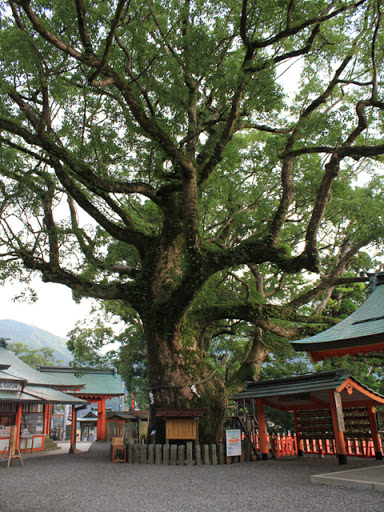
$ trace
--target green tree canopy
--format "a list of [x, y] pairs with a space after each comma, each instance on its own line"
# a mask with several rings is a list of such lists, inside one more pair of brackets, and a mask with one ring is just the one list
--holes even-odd
[[[67, 344], [73, 355], [72, 365], [77, 368], [90, 366], [104, 368], [115, 366], [124, 381], [138, 408], [143, 409], [148, 408], [148, 371], [146, 347], [142, 323], [136, 312], [129, 308], [125, 307], [123, 312], [116, 311], [116, 304], [106, 302], [99, 308], [95, 308], [92, 315], [83, 322], [78, 322], [76, 326], [69, 334], [69, 340]], [[115, 325], [118, 312], [120, 318], [124, 319], [124, 328], [121, 327], [121, 321], [118, 330]]]
[[15, 343], [9, 343], [9, 350], [19, 358], [19, 359], [33, 368], [37, 368], [40, 366], [52, 366], [61, 362], [56, 360], [54, 356], [54, 350], [47, 347], [39, 349], [31, 349], [26, 345], [22, 343], [19, 342]]
[[[331, 316], [308, 314], [320, 305], [320, 299], [331, 287], [351, 280], [344, 272], [354, 269], [353, 280], [366, 278], [358, 273], [376, 264], [360, 252], [369, 248], [373, 259], [380, 253], [383, 230], [383, 107], [382, 95], [384, 46], [381, 3], [374, 0], [341, 1], [275, 0], [183, 0], [102, 0], [1, 0], [0, 109], [0, 201], [1, 278], [37, 271], [44, 281], [61, 283], [71, 288], [77, 300], [84, 296], [117, 303], [121, 312], [131, 308], [139, 315], [145, 337], [152, 411], [159, 406], [178, 407], [209, 406], [204, 437], [219, 435], [224, 406], [224, 382], [210, 364], [209, 346], [220, 329], [234, 332], [239, 328], [248, 340], [234, 386], [257, 373], [265, 335], [276, 344], [278, 339], [302, 337], [323, 327]], [[290, 93], [284, 85], [284, 72], [296, 63], [296, 92]]]

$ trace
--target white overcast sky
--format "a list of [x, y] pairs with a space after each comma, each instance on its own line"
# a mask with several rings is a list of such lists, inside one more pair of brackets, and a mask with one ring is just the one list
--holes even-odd
[[38, 296], [38, 300], [34, 303], [16, 302], [12, 299], [23, 291], [23, 285], [15, 283], [9, 284], [7, 283], [0, 287], [0, 320], [10, 319], [38, 327], [60, 337], [65, 337], [70, 330], [74, 328], [76, 322], [87, 317], [91, 307], [92, 301], [83, 299], [79, 305], [73, 301], [71, 291], [63, 285], [44, 283], [36, 279], [33, 286]]

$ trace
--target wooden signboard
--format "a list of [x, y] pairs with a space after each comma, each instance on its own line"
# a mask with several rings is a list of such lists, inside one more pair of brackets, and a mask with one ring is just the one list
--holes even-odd
[[148, 431], [148, 421], [146, 420], [139, 420], [138, 425], [138, 432], [139, 436], [146, 436]]
[[197, 440], [197, 420], [194, 418], [166, 418], [166, 440]]
[[339, 392], [335, 391], [334, 394], [335, 403], [336, 409], [336, 413], [339, 431], [344, 433], [345, 429], [344, 416], [342, 404], [341, 396]]
[[18, 382], [14, 382], [7, 380], [0, 380], [0, 390], [13, 391], [21, 391], [22, 389], [22, 387], [20, 383]]

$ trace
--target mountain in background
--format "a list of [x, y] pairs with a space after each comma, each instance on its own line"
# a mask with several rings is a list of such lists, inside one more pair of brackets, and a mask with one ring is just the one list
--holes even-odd
[[49, 348], [53, 350], [55, 359], [63, 364], [67, 365], [72, 358], [72, 353], [66, 348], [66, 339], [54, 335], [42, 329], [20, 322], [12, 320], [0, 320], [0, 338], [10, 338], [6, 341], [9, 343], [22, 343], [28, 346], [29, 349], [36, 349]]

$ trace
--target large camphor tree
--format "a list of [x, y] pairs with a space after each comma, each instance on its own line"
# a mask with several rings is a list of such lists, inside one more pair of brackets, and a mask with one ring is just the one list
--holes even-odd
[[[320, 326], [322, 303], [335, 286], [349, 279], [345, 274], [350, 268], [356, 275], [372, 262], [362, 250], [378, 248], [383, 234], [382, 139], [384, 103], [382, 99], [384, 42], [381, 0], [295, 0], [8, 0], [0, 0], [1, 17], [0, 48], [0, 162], [1, 270], [3, 279], [38, 272], [44, 281], [70, 286], [76, 298], [91, 297], [109, 303], [124, 319], [137, 315], [145, 338], [151, 412], [157, 407], [209, 407], [201, 439], [212, 440], [219, 435], [225, 404], [224, 382], [208, 358], [210, 344], [221, 335], [243, 341], [232, 389], [255, 376], [268, 351], [267, 337], [296, 338], [304, 336]], [[153, 428], [159, 433], [162, 427], [153, 420]]]

